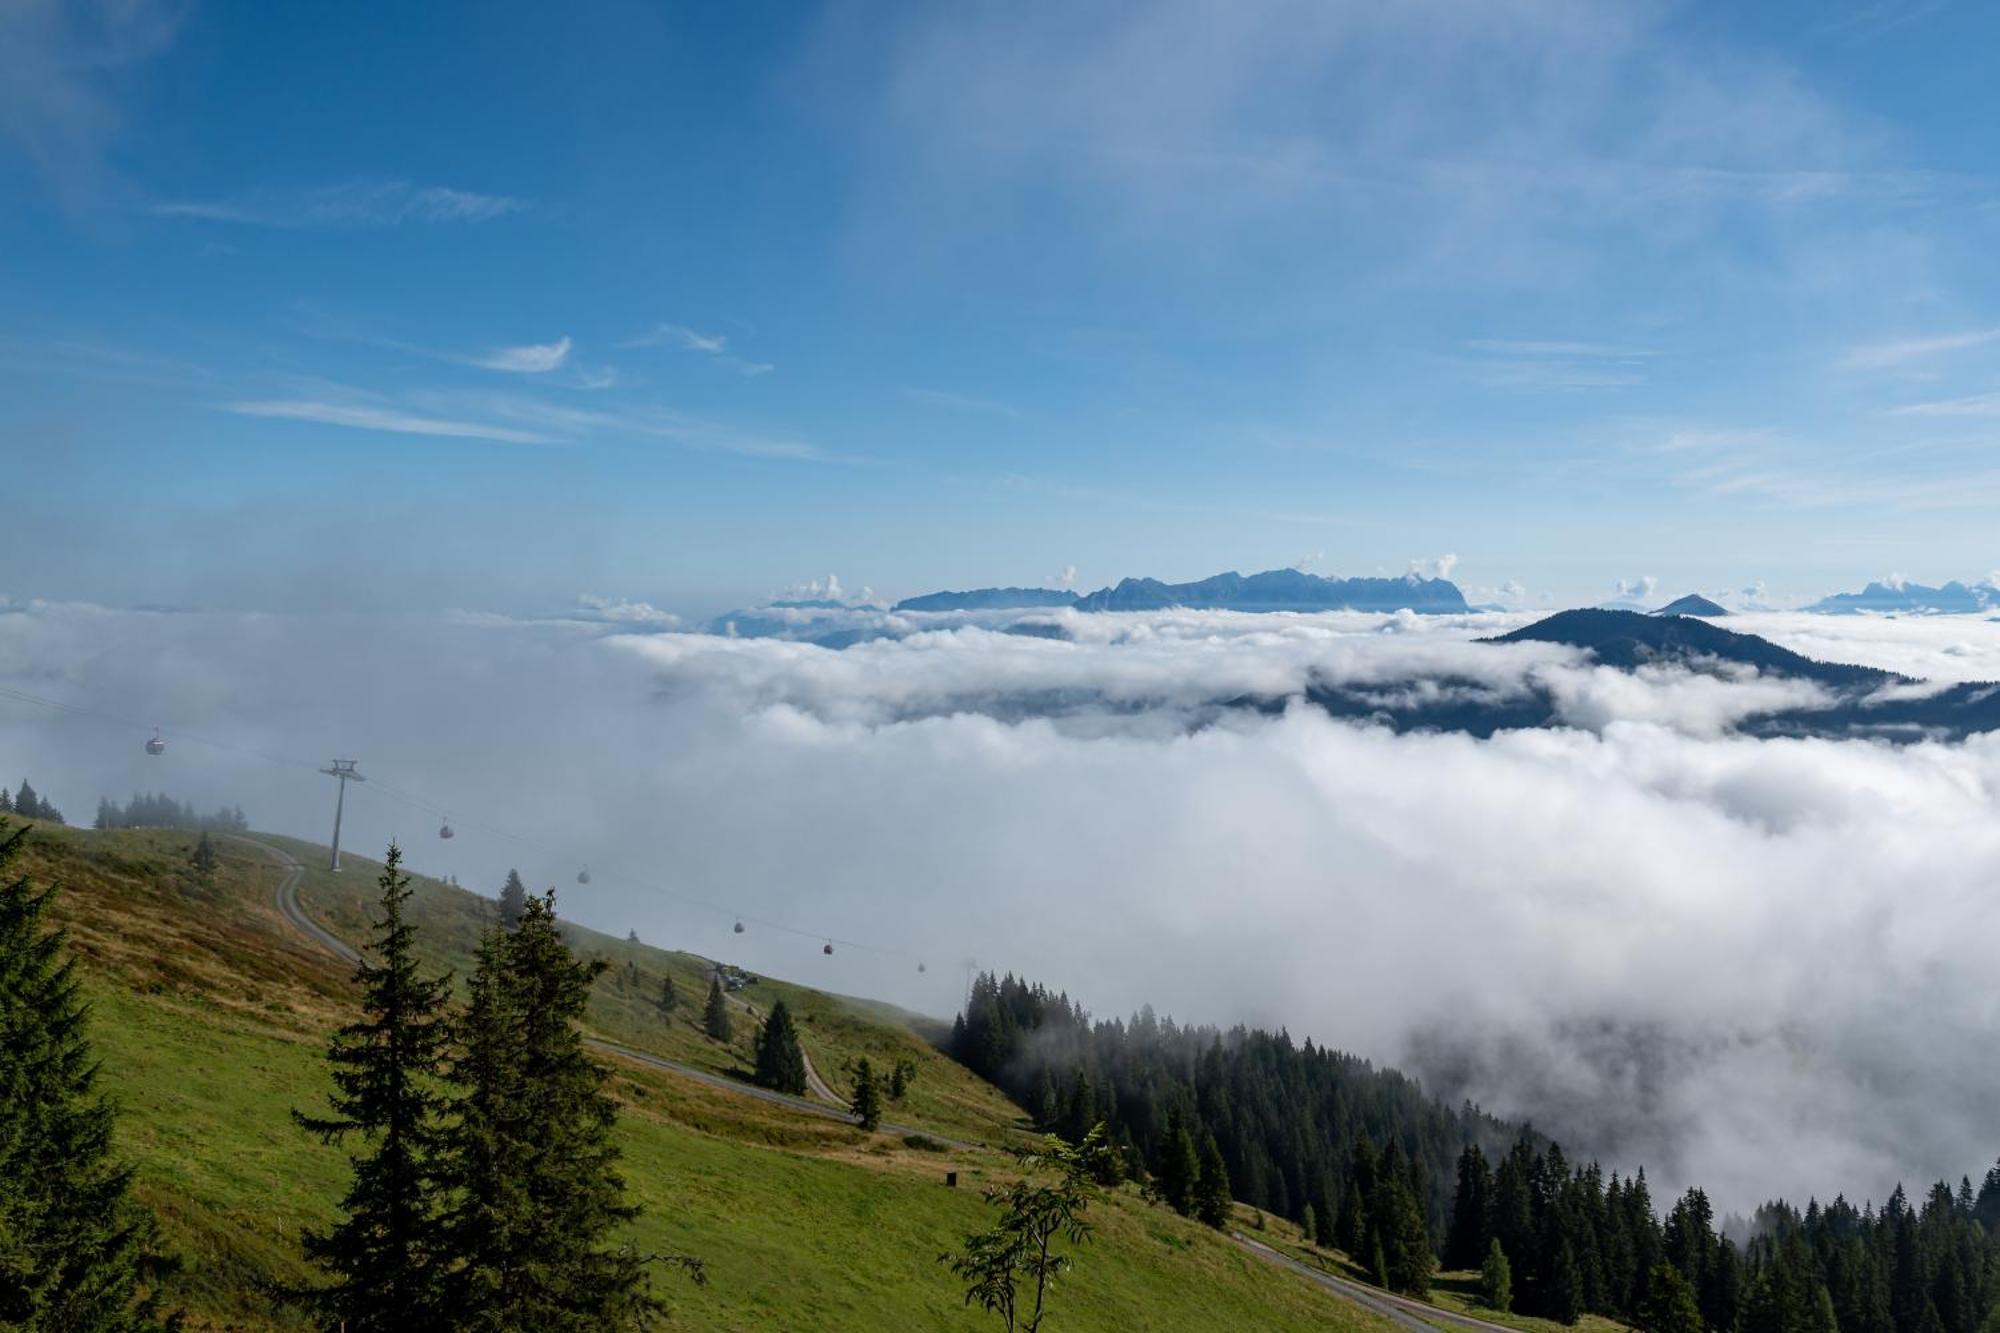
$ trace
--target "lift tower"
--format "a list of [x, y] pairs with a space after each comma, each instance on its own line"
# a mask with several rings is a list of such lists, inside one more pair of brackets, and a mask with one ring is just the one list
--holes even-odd
[[330, 870], [337, 873], [340, 869], [340, 836], [346, 784], [350, 781], [361, 782], [367, 780], [356, 771], [356, 759], [333, 759], [330, 767], [320, 770], [324, 774], [335, 777], [340, 783], [331, 845]]

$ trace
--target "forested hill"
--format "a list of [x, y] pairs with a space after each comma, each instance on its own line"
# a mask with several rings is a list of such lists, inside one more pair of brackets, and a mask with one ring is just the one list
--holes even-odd
[[1643, 1170], [1626, 1177], [1567, 1160], [1558, 1144], [1466, 1105], [1455, 1109], [1428, 1096], [1414, 1080], [1356, 1057], [1260, 1030], [1178, 1026], [1145, 1010], [1130, 1022], [1096, 1022], [1065, 995], [1013, 978], [979, 977], [951, 1034], [951, 1053], [1023, 1104], [1044, 1128], [1073, 1138], [1101, 1119], [1135, 1175], [1143, 1171], [1176, 1207], [1198, 1143], [1219, 1150], [1235, 1198], [1292, 1220], [1357, 1260], [1381, 1285], [1422, 1296], [1437, 1265], [1502, 1274], [1500, 1308], [1572, 1324], [1593, 1313], [1663, 1333], [2000, 1333], [2000, 1164], [1987, 1171], [1982, 1185], [1936, 1183], [1914, 1207], [1900, 1186], [1880, 1209], [1847, 1203], [1766, 1204], [1746, 1236], [1723, 1235], [1704, 1190], [1693, 1188], [1657, 1214]]
[[1099, 1118], [1128, 1160], [1159, 1176], [1174, 1148], [1175, 1131], [1182, 1120], [1197, 1141], [1212, 1133], [1226, 1164], [1234, 1198], [1296, 1221], [1310, 1204], [1319, 1219], [1336, 1216], [1351, 1184], [1350, 1149], [1360, 1139], [1382, 1150], [1393, 1143], [1408, 1162], [1433, 1235], [1441, 1235], [1448, 1216], [1457, 1156], [1468, 1141], [1499, 1153], [1520, 1136], [1520, 1129], [1467, 1105], [1454, 1109], [1429, 1096], [1415, 1080], [1355, 1056], [1258, 1029], [1180, 1026], [1145, 1009], [1131, 1021], [1096, 1021], [1066, 996], [1012, 977], [983, 974], [974, 983], [966, 1010], [954, 1023], [950, 1053], [1027, 1108], [1041, 1126], [1076, 1138]]

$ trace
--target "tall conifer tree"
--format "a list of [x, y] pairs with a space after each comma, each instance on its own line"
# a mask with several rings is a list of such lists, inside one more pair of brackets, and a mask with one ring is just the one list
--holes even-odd
[[725, 996], [720, 977], [712, 977], [711, 985], [704, 1009], [704, 1030], [711, 1039], [726, 1043], [732, 1039], [732, 1029]]
[[1492, 1231], [1491, 1214], [1492, 1174], [1484, 1154], [1476, 1144], [1467, 1144], [1458, 1160], [1456, 1190], [1444, 1261], [1448, 1269], [1469, 1269], [1483, 1262], [1487, 1254]]
[[1213, 1133], [1204, 1136], [1196, 1189], [1195, 1212], [1199, 1220], [1210, 1227], [1221, 1229], [1228, 1221], [1232, 1203], [1229, 1176], [1224, 1158]]
[[499, 899], [499, 914], [504, 925], [511, 929], [519, 923], [525, 910], [527, 895], [524, 884], [516, 870], [509, 868]]
[[459, 1118], [450, 1135], [448, 1159], [457, 1205], [446, 1234], [459, 1265], [449, 1289], [457, 1326], [485, 1330], [598, 1330], [642, 1325], [660, 1306], [648, 1289], [644, 1257], [607, 1239], [639, 1211], [626, 1202], [611, 1132], [617, 1110], [602, 1088], [605, 1073], [585, 1052], [579, 1025], [603, 962], [574, 958], [556, 925], [553, 894], [529, 897], [515, 930], [488, 934], [473, 979], [463, 1052], [451, 1075], [460, 1092]]
[[1481, 1302], [1489, 1308], [1503, 1313], [1511, 1310], [1513, 1303], [1511, 1266], [1497, 1238], [1489, 1241], [1487, 1253], [1480, 1267], [1479, 1294]]
[[864, 1131], [873, 1132], [879, 1127], [881, 1118], [881, 1094], [879, 1085], [871, 1063], [865, 1056], [856, 1061], [854, 1073], [854, 1088], [849, 1108]]
[[754, 1076], [756, 1082], [767, 1088], [802, 1096], [807, 1088], [804, 1057], [788, 1007], [780, 998], [775, 1001], [756, 1039]]
[[154, 1220], [129, 1197], [130, 1171], [112, 1156], [113, 1108], [94, 1090], [96, 1068], [84, 1033], [86, 1014], [63, 932], [46, 924], [55, 890], [36, 891], [25, 876], [9, 879], [29, 831], [0, 825], [0, 1326], [30, 1330], [102, 1330], [113, 1333], [160, 1327], [155, 1281], [169, 1265], [156, 1254]]
[[451, 1038], [447, 1012], [450, 978], [422, 976], [414, 955], [415, 933], [402, 914], [411, 893], [409, 877], [400, 871], [401, 851], [392, 842], [385, 858], [372, 952], [356, 968], [365, 1016], [337, 1031], [327, 1052], [335, 1087], [328, 1117], [293, 1114], [300, 1125], [329, 1144], [360, 1137], [363, 1151], [352, 1157], [352, 1180], [342, 1203], [344, 1217], [329, 1230], [304, 1233], [306, 1256], [333, 1274], [333, 1285], [304, 1292], [305, 1301], [354, 1333], [441, 1327], [442, 1254], [440, 1228], [441, 1190], [436, 1163], [445, 1104], [438, 1084]]
[[1177, 1104], [1169, 1113], [1159, 1175], [1159, 1186], [1162, 1197], [1177, 1212], [1185, 1216], [1193, 1212], [1200, 1172], [1200, 1162], [1195, 1143], [1181, 1108]]

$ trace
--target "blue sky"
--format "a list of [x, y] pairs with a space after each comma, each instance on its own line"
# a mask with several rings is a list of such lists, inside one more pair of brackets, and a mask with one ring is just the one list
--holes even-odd
[[1451, 552], [1467, 588], [1596, 601], [1621, 578], [1798, 600], [1885, 574], [1978, 578], [2000, 566], [2000, 270], [1992, 7], [1919, 1], [1754, 6], [1421, 0], [1406, 4], [424, 6], [22, 2], [0, 16], [0, 434], [13, 499], [0, 532], [0, 593], [117, 602], [249, 607], [548, 609], [586, 592], [711, 611], [829, 572], [889, 596], [969, 584], [1196, 576], [1309, 561], [1322, 573], [1396, 572]]

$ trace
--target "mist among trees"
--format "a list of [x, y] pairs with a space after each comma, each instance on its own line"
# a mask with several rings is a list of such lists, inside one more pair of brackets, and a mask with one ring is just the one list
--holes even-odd
[[249, 823], [240, 806], [225, 806], [208, 815], [200, 814], [191, 803], [179, 801], [162, 793], [143, 794], [135, 792], [127, 803], [121, 804], [108, 798], [100, 798], [93, 826], [98, 829], [161, 828], [240, 833], [248, 831]]
[[1067, 996], [1015, 978], [979, 976], [948, 1041], [953, 1056], [1004, 1089], [1045, 1130], [1077, 1143], [1100, 1120], [1128, 1171], [1147, 1175], [1165, 1204], [1211, 1223], [1233, 1198], [1299, 1222], [1318, 1246], [1341, 1249], [1382, 1287], [1422, 1296], [1439, 1268], [1475, 1272], [1486, 1305], [1569, 1324], [1596, 1313], [1660, 1333], [1992, 1333], [2000, 1298], [2000, 1163], [1975, 1182], [1937, 1183], [1914, 1205], [1899, 1187], [1883, 1205], [1769, 1203], [1730, 1236], [1698, 1187], [1658, 1213], [1643, 1170], [1626, 1177], [1593, 1163], [1572, 1164], [1558, 1144], [1468, 1106], [1450, 1109], [1394, 1070], [1265, 1030], [1180, 1027], [1146, 1009], [1129, 1021], [1095, 1021]]

